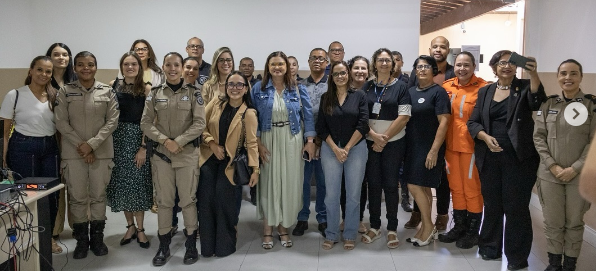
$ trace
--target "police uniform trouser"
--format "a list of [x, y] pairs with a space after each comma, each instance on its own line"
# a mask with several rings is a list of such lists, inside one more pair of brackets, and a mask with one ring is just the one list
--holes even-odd
[[537, 183], [537, 190], [542, 208], [544, 219], [545, 233], [547, 241], [547, 251], [554, 254], [563, 254], [570, 257], [578, 257], [580, 253], [581, 247], [583, 241], [584, 223], [583, 217], [586, 211], [590, 208], [590, 204], [580, 195], [577, 181], [571, 184], [564, 184], [541, 180], [539, 179]]
[[[97, 159], [91, 164], [86, 164], [83, 159], [68, 159], [62, 161], [62, 166], [68, 189], [69, 199], [69, 206], [72, 212], [73, 223], [83, 223], [88, 221], [101, 220], [106, 220], [106, 188], [110, 180], [112, 169], [114, 165], [111, 159]], [[89, 217], [88, 215], [88, 205], [90, 212]]]
[[451, 191], [454, 210], [466, 210], [472, 213], [479, 213], [483, 212], [483, 200], [478, 172], [475, 163], [474, 154], [446, 150], [445, 159], [447, 163], [447, 167], [446, 171], [449, 185]]
[[154, 155], [151, 159], [153, 175], [152, 176], [153, 182], [156, 192], [156, 199], [158, 207], [158, 234], [164, 235], [171, 231], [173, 210], [177, 187], [180, 199], [179, 205], [182, 209], [182, 213], [186, 230], [191, 233], [198, 228], [196, 200], [197, 179], [199, 171], [196, 166], [172, 167], [171, 164]]

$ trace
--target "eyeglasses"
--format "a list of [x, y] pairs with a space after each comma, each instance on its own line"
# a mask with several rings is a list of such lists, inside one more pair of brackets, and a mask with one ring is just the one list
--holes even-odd
[[140, 48], [134, 48], [134, 51], [137, 53], [142, 52], [146, 52], [148, 51], [148, 47], [144, 47]]
[[329, 49], [329, 52], [332, 53], [340, 53], [344, 52], [344, 49], [342, 48], [338, 48], [334, 49]]
[[432, 68], [432, 66], [430, 65], [417, 65], [416, 68], [416, 70], [420, 71], [424, 70], [428, 70]]
[[328, 60], [324, 57], [318, 56], [320, 57], [314, 56], [310, 56], [309, 59], [309, 61], [316, 62], [325, 62]]
[[232, 82], [230, 82], [227, 84], [227, 88], [230, 89], [242, 89], [247, 85], [244, 83], [240, 82], [236, 83]]
[[376, 61], [376, 62], [381, 64], [384, 63], [391, 63], [392, 61], [392, 59], [390, 58], [378, 58]]
[[339, 71], [341, 72], [336, 72], [332, 73], [332, 76], [336, 78], [340, 76], [342, 76], [342, 77], [347, 75], [349, 73], [346, 71]]
[[223, 63], [221, 64], [225, 63], [223, 62], [232, 63], [233, 60], [230, 58], [224, 58], [226, 59], [222, 58], [220, 58], [216, 61], [219, 63]]
[[187, 48], [192, 49], [202, 49], [205, 47], [202, 45], [198, 45], [191, 44], [187, 45]]
[[503, 68], [507, 66], [508, 64], [511, 67], [515, 67], [517, 66], [507, 61], [500, 61], [496, 64], [500, 67]]

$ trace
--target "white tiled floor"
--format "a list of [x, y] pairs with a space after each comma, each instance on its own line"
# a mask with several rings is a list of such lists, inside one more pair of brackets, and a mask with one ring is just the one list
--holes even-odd
[[[437, 242], [427, 247], [417, 248], [405, 242], [406, 237], [414, 235], [415, 231], [404, 229], [403, 225], [409, 218], [410, 213], [406, 213], [400, 208], [398, 213], [399, 223], [398, 233], [401, 243], [397, 249], [391, 250], [386, 247], [383, 238], [371, 244], [357, 243], [355, 250], [346, 252], [340, 244], [329, 251], [322, 250], [320, 246], [323, 240], [320, 234], [316, 231], [317, 223], [314, 217], [314, 201], [311, 206], [310, 228], [303, 237], [291, 237], [295, 245], [291, 248], [283, 248], [276, 239], [274, 249], [266, 251], [261, 248], [261, 223], [257, 220], [255, 207], [244, 200], [240, 216], [238, 248], [236, 253], [224, 258], [202, 258], [194, 265], [183, 265], [182, 260], [184, 253], [184, 237], [180, 231], [173, 239], [171, 247], [173, 255], [169, 262], [163, 267], [152, 267], [151, 260], [157, 250], [158, 242], [155, 232], [157, 227], [157, 215], [146, 212], [146, 229], [152, 243], [149, 249], [142, 249], [134, 242], [125, 246], [119, 246], [119, 241], [125, 231], [126, 222], [122, 213], [109, 213], [105, 234], [105, 241], [109, 248], [109, 254], [98, 258], [90, 252], [88, 258], [81, 260], [72, 260], [72, 252], [76, 242], [71, 237], [71, 231], [67, 228], [61, 235], [64, 252], [53, 257], [54, 269], [59, 270], [120, 270], [131, 271], [164, 270], [242, 271], [257, 270], [261, 271], [272, 270], [323, 271], [346, 270], [374, 270], [383, 271], [387, 270], [408, 271], [414, 270], [469, 271], [479, 271], [506, 270], [506, 257], [501, 261], [483, 261], [477, 253], [477, 249], [463, 250], [452, 244]], [[542, 212], [531, 206], [534, 234], [534, 241], [529, 261], [530, 266], [528, 270], [544, 270], [547, 264], [546, 243], [542, 229]], [[596, 248], [584, 242], [578, 265], [578, 271], [596, 270]], [[365, 221], [368, 221], [368, 212], [365, 212]]]

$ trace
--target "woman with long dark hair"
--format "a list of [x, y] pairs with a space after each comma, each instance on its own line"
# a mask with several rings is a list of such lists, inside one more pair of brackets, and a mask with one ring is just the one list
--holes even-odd
[[57, 90], [64, 86], [64, 85], [78, 79], [74, 71], [72, 55], [70, 48], [66, 44], [62, 43], [54, 43], [47, 49], [46, 56], [51, 58], [53, 65], [53, 72], [52, 76], [51, 85]]
[[232, 163], [237, 153], [238, 144], [244, 144], [247, 151], [248, 165], [254, 169], [250, 179], [249, 186], [253, 186], [258, 182], [259, 172], [259, 162], [256, 133], [257, 125], [257, 115], [250, 99], [250, 83], [240, 72], [234, 71], [226, 79], [224, 95], [211, 101], [206, 108], [206, 118], [207, 124], [202, 136], [202, 143], [200, 149], [199, 165], [201, 170], [198, 192], [199, 210], [199, 227], [201, 247], [201, 254], [205, 257], [215, 256], [220, 257], [228, 256], [236, 251], [237, 231], [236, 226], [238, 218], [238, 214], [235, 203], [232, 199], [236, 198], [241, 191], [234, 179], [234, 167]]
[[344, 231], [343, 233], [344, 249], [349, 250], [354, 249], [358, 232], [361, 190], [368, 156], [368, 151], [364, 137], [369, 132], [368, 119], [368, 107], [364, 92], [350, 87], [351, 76], [347, 63], [342, 61], [332, 64], [330, 72], [332, 78], [329, 82], [328, 91], [322, 95], [319, 115], [316, 126], [319, 137], [323, 140], [321, 150], [321, 162], [325, 177], [326, 194], [325, 199], [328, 226], [325, 232], [325, 240], [321, 248], [328, 250], [340, 240], [340, 198], [342, 186], [342, 176], [345, 176], [346, 203]]
[[[289, 61], [286, 55], [280, 51], [275, 51], [268, 56], [265, 66], [263, 80], [256, 83], [251, 94], [253, 103], [258, 113], [258, 127], [257, 134], [260, 157], [263, 163], [260, 179], [260, 183], [257, 187], [257, 203], [258, 217], [263, 220], [263, 239], [262, 248], [267, 249], [273, 248], [272, 227], [277, 227], [281, 245], [290, 248], [293, 244], [288, 235], [287, 228], [296, 223], [297, 215], [302, 208], [302, 196], [304, 164], [302, 157], [310, 161], [315, 155], [314, 139], [316, 135], [310, 99], [305, 87], [297, 83], [290, 73]], [[304, 143], [303, 134], [308, 142]]]
[[144, 221], [144, 212], [148, 210], [152, 204], [153, 186], [151, 180], [150, 166], [147, 158], [147, 147], [143, 139], [143, 134], [140, 128], [140, 123], [148, 90], [143, 79], [143, 71], [140, 57], [135, 52], [127, 52], [120, 59], [120, 71], [124, 78], [113, 83], [114, 91], [118, 100], [120, 111], [118, 125], [113, 134], [114, 144], [114, 165], [110, 182], [107, 187], [107, 205], [111, 207], [112, 212], [118, 212], [123, 211], [127, 222], [127, 232], [121, 240], [119, 245], [126, 245], [133, 239], [138, 238], [137, 241], [142, 248], [149, 248], [150, 244], [145, 234]]
[[[60, 177], [59, 170], [60, 157], [56, 134], [56, 128], [53, 115], [56, 99], [56, 89], [51, 86], [53, 70], [52, 60], [45, 56], [38, 56], [32, 60], [25, 82], [25, 86], [9, 91], [5, 97], [0, 108], [0, 118], [4, 119], [3, 168], [8, 168], [17, 173], [17, 179], [28, 177]], [[50, 232], [53, 232], [58, 209], [59, 191], [49, 195], [50, 225]], [[52, 253], [59, 253], [63, 251], [52, 238]], [[14, 130], [10, 136], [12, 122], [14, 122]]]
[[158, 65], [156, 55], [148, 41], [143, 39], [139, 39], [134, 41], [129, 50], [134, 52], [138, 55], [141, 60], [141, 64], [143, 69], [143, 82], [144, 82], [152, 87], [156, 87], [164, 82], [165, 78], [164, 74], [162, 70]]

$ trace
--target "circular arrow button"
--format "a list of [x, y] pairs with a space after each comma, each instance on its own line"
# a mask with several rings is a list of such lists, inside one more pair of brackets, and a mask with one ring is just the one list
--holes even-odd
[[584, 124], [588, 117], [588, 111], [586, 107], [582, 103], [578, 102], [571, 102], [566, 108], [564, 112], [564, 117], [565, 119], [570, 125], [575, 126], [579, 126], [583, 124]]

